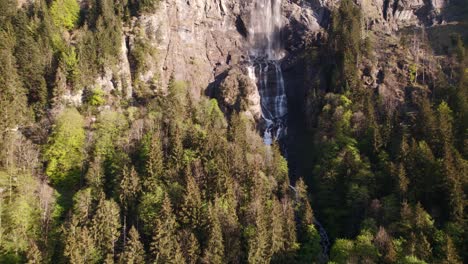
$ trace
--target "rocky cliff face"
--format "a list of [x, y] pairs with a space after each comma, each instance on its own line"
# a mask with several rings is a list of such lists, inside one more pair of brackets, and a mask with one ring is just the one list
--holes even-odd
[[[158, 51], [157, 58], [152, 64], [148, 72], [139, 78], [148, 81], [151, 75], [158, 75], [160, 79], [160, 86], [163, 90], [172, 74], [176, 79], [187, 81], [191, 85], [194, 96], [202, 94], [208, 86], [213, 88], [227, 75], [230, 69], [245, 62], [247, 53], [247, 31], [246, 26], [249, 22], [250, 12], [250, 1], [222, 0], [198, 0], [192, 1], [166, 0], [161, 2], [156, 13], [143, 15], [133, 22], [133, 27], [141, 27], [148, 38], [152, 40]], [[283, 18], [285, 22], [284, 35], [289, 51], [293, 52], [301, 48], [309, 35], [314, 34], [321, 29], [320, 24], [323, 19], [323, 12], [317, 12], [311, 5], [304, 1], [283, 1]], [[130, 39], [134, 37], [130, 34]]]
[[[142, 15], [132, 21], [130, 26], [124, 29], [125, 35], [122, 39], [122, 52], [117, 70], [107, 71], [94, 82], [105, 91], [118, 90], [128, 97], [132, 95], [132, 84], [135, 79], [147, 83], [153, 82], [152, 89], [164, 91], [171, 77], [187, 82], [191, 88], [192, 95], [196, 98], [203, 94], [218, 96], [225, 94], [244, 94], [252, 117], [259, 118], [259, 107], [258, 93], [249, 88], [247, 93], [243, 93], [245, 82], [236, 80], [244, 80], [247, 73], [243, 67], [248, 57], [248, 30], [252, 9], [252, 2], [248, 0], [161, 0], [156, 12]], [[296, 87], [303, 84], [297, 78], [303, 78], [294, 73], [301, 69], [299, 58], [305, 47], [320, 36], [329, 26], [331, 10], [339, 4], [340, 0], [283, 0], [281, 11], [284, 28], [280, 31], [286, 55], [282, 65], [289, 83]], [[403, 27], [427, 25], [443, 22], [439, 11], [447, 4], [447, 0], [356, 0], [363, 10], [366, 30], [389, 36]], [[136, 75], [132, 75], [132, 66], [129, 62], [129, 55], [135, 47], [135, 41], [140, 37], [147, 39], [156, 51], [155, 56], [149, 58], [145, 71]], [[219, 98], [226, 102], [233, 98]], [[74, 100], [73, 104], [80, 104]], [[219, 92], [221, 87], [224, 92]], [[376, 75], [372, 78], [377, 79]]]

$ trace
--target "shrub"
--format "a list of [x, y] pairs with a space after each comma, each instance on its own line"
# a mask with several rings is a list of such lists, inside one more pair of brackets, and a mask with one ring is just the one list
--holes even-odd
[[88, 101], [89, 105], [94, 106], [100, 106], [104, 104], [105, 103], [105, 99], [103, 98], [104, 94], [104, 93], [101, 88], [96, 88], [92, 90], [88, 98]]

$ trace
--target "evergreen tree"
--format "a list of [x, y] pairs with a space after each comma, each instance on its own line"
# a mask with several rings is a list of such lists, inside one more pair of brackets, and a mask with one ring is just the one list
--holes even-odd
[[214, 207], [217, 211], [222, 228], [225, 252], [225, 260], [229, 263], [235, 263], [239, 262], [242, 253], [241, 248], [241, 243], [240, 239], [241, 227], [239, 221], [239, 217], [236, 210], [239, 202], [236, 198], [235, 190], [234, 190], [236, 182], [230, 177], [226, 177], [224, 184], [224, 191], [220, 192], [224, 195], [215, 198]]
[[400, 163], [397, 168], [398, 170], [397, 174], [398, 178], [398, 190], [400, 194], [401, 197], [403, 198], [407, 197], [407, 193], [409, 184], [410, 184], [408, 177], [407, 177], [405, 168], [403, 164], [401, 163]]
[[297, 249], [296, 225], [295, 218], [293, 203], [290, 199], [289, 197], [283, 197], [281, 203], [282, 201], [283, 212], [284, 216], [283, 221], [284, 230], [285, 234], [285, 247], [286, 251], [290, 252], [296, 249]]
[[100, 255], [106, 259], [112, 259], [115, 257], [115, 253], [116, 243], [120, 235], [120, 212], [117, 203], [112, 200], [106, 200], [105, 201], [103, 197], [99, 202], [96, 212], [92, 221], [91, 233], [96, 245], [100, 250], [102, 255]]
[[183, 254], [185, 259], [188, 264], [192, 264], [199, 263], [200, 253], [200, 246], [198, 241], [195, 235], [189, 230], [184, 230], [180, 232], [181, 242], [181, 246]]
[[444, 247], [445, 259], [441, 262], [444, 264], [461, 264], [462, 262], [459, 258], [458, 253], [457, 255], [456, 249], [451, 238], [448, 235], [446, 238], [446, 242]]
[[172, 210], [172, 206], [169, 197], [166, 195], [164, 199], [160, 213], [156, 221], [156, 229], [154, 232], [153, 240], [151, 244], [151, 251], [154, 258], [154, 263], [168, 263], [181, 264], [185, 262], [177, 236], [177, 225], [175, 217]]
[[89, 166], [88, 170], [85, 177], [87, 182], [90, 187], [92, 191], [92, 193], [95, 198], [96, 199], [100, 199], [104, 194], [104, 170], [102, 162], [100, 157], [98, 156], [93, 159], [93, 160]]
[[271, 224], [270, 228], [271, 232], [271, 244], [270, 246], [272, 254], [275, 254], [284, 250], [285, 250], [285, 238], [286, 240], [285, 233], [283, 223], [284, 222], [283, 217], [283, 212], [281, 204], [277, 198], [273, 198], [271, 202], [272, 202], [271, 215]]
[[141, 264], [145, 263], [145, 253], [143, 245], [140, 241], [140, 237], [138, 231], [133, 225], [130, 229], [128, 237], [127, 242], [123, 251], [120, 256], [120, 263], [137, 264]]
[[397, 253], [396, 253], [394, 245], [392, 240], [390, 236], [387, 232], [384, 227], [380, 226], [378, 231], [376, 235], [375, 236], [373, 243], [374, 243], [379, 252], [380, 260], [384, 263], [392, 263], [396, 262]]
[[[2, 117], [0, 121], [0, 131], [7, 131], [13, 129], [17, 126], [22, 124], [26, 119], [27, 108], [26, 91], [20, 81], [16, 67], [16, 58], [12, 55], [16, 40], [10, 28], [11, 28], [11, 24], [7, 23], [2, 28], [0, 25], [0, 39], [2, 39], [0, 46], [0, 91], [1, 95], [0, 102], [0, 113]], [[5, 13], [7, 8], [6, 8], [8, 4], [5, 3]], [[2, 138], [4, 134], [2, 133]]]
[[300, 220], [301, 226], [303, 229], [301, 233], [305, 232], [308, 228], [308, 226], [313, 224], [313, 214], [311, 206], [308, 197], [307, 188], [302, 178], [300, 178], [296, 183], [296, 185], [295, 190], [296, 188], [297, 210], [298, 216]]
[[119, 197], [120, 201], [123, 206], [125, 211], [127, 212], [133, 207], [137, 197], [141, 189], [139, 178], [136, 171], [133, 165], [130, 170], [125, 165], [123, 172], [122, 179], [120, 183], [120, 192]]
[[449, 210], [450, 218], [455, 221], [460, 221], [463, 219], [464, 211], [464, 193], [462, 189], [462, 182], [459, 174], [464, 175], [465, 171], [463, 167], [462, 168], [458, 167], [455, 160], [457, 158], [452, 154], [453, 149], [447, 142], [444, 146], [444, 157], [442, 163], [442, 168], [444, 175], [443, 182], [446, 195], [448, 202], [448, 206]]
[[64, 255], [67, 259], [69, 263], [78, 264], [93, 263], [97, 263], [100, 257], [100, 253], [93, 238], [91, 233], [86, 226], [79, 226], [78, 221], [72, 218], [70, 223], [66, 232]]
[[333, 17], [331, 34], [330, 39], [330, 47], [333, 53], [335, 52], [337, 68], [334, 76], [338, 82], [337, 89], [357, 88], [358, 81], [357, 66], [360, 60], [361, 38], [361, 9], [351, 0], [345, 0], [340, 2], [339, 8], [334, 12]]
[[205, 225], [205, 221], [204, 208], [202, 199], [200, 191], [198, 185], [193, 176], [187, 174], [187, 184], [186, 191], [183, 204], [180, 213], [180, 221], [186, 226], [192, 229], [198, 237], [201, 237], [203, 233], [202, 231]]
[[213, 208], [213, 205], [210, 205], [208, 209], [209, 217], [209, 233], [208, 240], [206, 248], [204, 252], [204, 259], [203, 257], [205, 263], [211, 263], [215, 264], [224, 263], [224, 246], [221, 225], [217, 214], [217, 210]]
[[146, 192], [154, 192], [160, 183], [163, 178], [164, 174], [164, 158], [162, 149], [160, 136], [156, 132], [152, 137], [146, 165], [146, 169], [147, 175], [145, 179], [143, 184]]
[[253, 187], [253, 197], [251, 203], [253, 221], [253, 225], [251, 226], [252, 232], [248, 238], [248, 259], [249, 263], [269, 263], [272, 255], [270, 246], [271, 244], [271, 232], [269, 224], [270, 218], [266, 204], [267, 200], [266, 193], [265, 179], [260, 176], [253, 179], [255, 183]]
[[42, 253], [37, 246], [36, 243], [32, 242], [30, 246], [30, 248], [27, 253], [27, 257], [28, 261], [27, 264], [39, 264], [43, 262]]

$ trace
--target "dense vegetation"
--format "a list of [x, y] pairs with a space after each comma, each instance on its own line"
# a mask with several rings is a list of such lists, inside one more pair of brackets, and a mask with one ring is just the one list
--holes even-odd
[[467, 260], [466, 201], [468, 154], [466, 146], [468, 87], [466, 82], [468, 57], [461, 36], [452, 35], [452, 43], [446, 48], [452, 72], [437, 72], [437, 80], [430, 81], [415, 77], [425, 71], [424, 66], [416, 62], [408, 67], [408, 80], [404, 105], [394, 107], [372, 91], [365, 89], [359, 74], [359, 62], [365, 59], [375, 59], [369, 50], [370, 40], [363, 37], [360, 10], [352, 1], [342, 1], [340, 8], [335, 11], [328, 44], [321, 48], [318, 60], [321, 64], [322, 75], [326, 81], [313, 90], [309, 97], [309, 136], [312, 142], [309, 147], [309, 173], [304, 172], [306, 181], [311, 187], [312, 207], [331, 236], [336, 239], [330, 253], [330, 260], [337, 263], [457, 263]]
[[[134, 17], [157, 9], [159, 0], [132, 1], [96, 0], [77, 2], [73, 0], [34, 1], [19, 9], [15, 0], [0, 0], [0, 213], [0, 263], [320, 263], [328, 260], [332, 263], [462, 263], [468, 259], [466, 205], [467, 176], [468, 56], [462, 37], [453, 35], [446, 55], [450, 62], [450, 72], [440, 71], [437, 81], [429, 84], [416, 75], [423, 65], [410, 66], [405, 104], [390, 109], [376, 93], [365, 89], [359, 76], [359, 65], [363, 59], [372, 59], [370, 40], [362, 37], [362, 13], [352, 1], [344, 0], [333, 14], [329, 36], [320, 47], [311, 47], [310, 64], [321, 65], [320, 79], [312, 81], [307, 107], [308, 141], [304, 174], [291, 185], [287, 164], [278, 146], [265, 147], [255, 128], [255, 124], [242, 113], [223, 114], [215, 99], [204, 98], [193, 100], [189, 83], [172, 79], [165, 92], [153, 92], [152, 86], [133, 77], [133, 95], [124, 94], [125, 90], [106, 93], [91, 82], [119, 61], [123, 27]], [[147, 39], [140, 37], [135, 39], [135, 47], [130, 53], [133, 75], [145, 70], [147, 57], [155, 53]], [[328, 256], [323, 254], [315, 217], [324, 225], [333, 243]], [[63, 98], [68, 91], [85, 90], [81, 106], [66, 105]]]

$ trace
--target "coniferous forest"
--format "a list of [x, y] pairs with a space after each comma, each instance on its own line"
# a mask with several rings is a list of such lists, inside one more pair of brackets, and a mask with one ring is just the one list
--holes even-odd
[[[203, 81], [204, 62], [180, 43], [167, 45], [164, 30], [176, 32], [173, 26], [152, 27], [189, 19], [181, 10], [197, 10], [210, 22], [213, 5], [225, 14], [240, 8], [233, 29], [248, 39], [249, 17], [242, 12], [244, 4], [257, 1], [215, 0], [0, 0], [0, 263], [344, 263], [459, 264], [468, 262], [467, 201], [468, 173], [468, 1], [454, 0], [441, 9], [440, 16], [450, 17], [448, 24], [380, 32], [363, 1], [344, 0], [327, 3], [319, 7], [318, 1], [282, 1], [284, 11], [291, 5], [327, 11], [318, 34], [301, 36], [300, 49], [284, 48], [302, 70], [293, 78], [285, 72], [284, 81], [288, 97], [288, 134], [269, 145], [264, 142], [264, 121], [251, 113], [255, 86], [231, 53], [224, 52], [216, 35], [200, 44], [228, 56], [227, 61], [212, 64], [227, 69], [208, 82]], [[405, 6], [399, 1], [384, 1], [384, 9]], [[176, 57], [185, 59], [184, 75], [179, 74], [183, 62], [166, 62]], [[195, 23], [198, 28], [213, 28], [207, 23]], [[157, 20], [162, 12], [172, 19]], [[176, 16], [170, 12], [175, 6], [180, 7]], [[210, 51], [199, 55], [211, 60]], [[413, 12], [419, 16], [425, 6]], [[191, 30], [183, 28], [182, 36]], [[294, 43], [292, 37], [284, 43]]]

